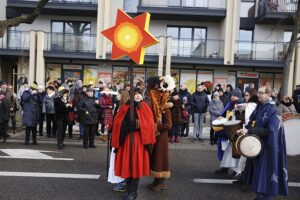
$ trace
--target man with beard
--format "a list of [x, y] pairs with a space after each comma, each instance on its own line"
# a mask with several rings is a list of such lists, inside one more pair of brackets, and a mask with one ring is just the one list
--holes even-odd
[[258, 100], [259, 102], [255, 110], [252, 114], [249, 122], [245, 129], [241, 129], [240, 132], [244, 134], [253, 134], [259, 137], [262, 145], [262, 149], [259, 155], [254, 158], [248, 158], [247, 160], [245, 169], [242, 175], [242, 180], [243, 182], [252, 186], [252, 190], [257, 193], [257, 200], [271, 200], [273, 196], [284, 195], [288, 195], [288, 173], [286, 155], [286, 149], [284, 129], [281, 116], [277, 113], [275, 103], [270, 99], [272, 91], [270, 87], [264, 86], [258, 89]]
[[142, 101], [142, 96], [139, 90], [136, 90], [134, 98], [134, 120], [130, 121], [130, 103], [123, 105], [118, 112], [114, 120], [112, 136], [112, 145], [115, 149], [116, 154], [115, 163], [115, 175], [120, 177], [126, 179], [128, 190], [124, 200], [133, 200], [137, 198], [137, 191], [140, 178], [150, 175], [149, 151], [151, 151], [151, 147], [149, 146], [155, 144], [155, 133], [153, 115], [151, 109], [146, 103]]

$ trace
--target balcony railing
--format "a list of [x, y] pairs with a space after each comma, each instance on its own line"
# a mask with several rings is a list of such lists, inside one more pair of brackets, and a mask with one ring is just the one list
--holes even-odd
[[269, 12], [295, 12], [297, 9], [298, 0], [260, 0], [259, 4], [259, 8], [258, 15], [260, 16], [265, 14]]
[[[151, 55], [153, 56], [158, 55], [159, 48], [159, 44], [158, 44], [151, 46], [147, 48], [146, 49], [145, 55]], [[112, 44], [113, 43], [109, 42], [107, 44], [107, 53], [111, 53], [112, 49]], [[160, 37], [155, 37], [158, 38]]]
[[7, 49], [24, 50], [29, 50], [30, 46], [30, 32], [22, 31], [9, 31], [4, 37], [0, 39], [0, 49]]
[[46, 50], [48, 51], [63, 52], [74, 52], [91, 53], [95, 53], [96, 51], [96, 35], [82, 35], [78, 34], [58, 33], [47, 33], [45, 39], [46, 37]]
[[173, 37], [172, 44], [172, 56], [185, 57], [209, 58], [223, 58], [224, 56], [224, 41], [222, 40], [202, 40], [193, 39], [195, 40], [187, 39], [174, 39]]
[[283, 60], [287, 51], [289, 43], [279, 42], [256, 42], [240, 41], [236, 41], [236, 45], [235, 58], [241, 60], [267, 60], [278, 61]]
[[[98, 0], [49, 0], [49, 3], [59, 3], [66, 4], [70, 3], [71, 5], [71, 3], [82, 4], [97, 4], [98, 2]], [[37, 2], [40, 0], [7, 0], [10, 2], [23, 2], [21, 1], [26, 2], [24, 1], [31, 2]]]
[[226, 8], [226, 0], [139, 0], [139, 4], [140, 6], [151, 7], [191, 7], [196, 8], [194, 7], [201, 8], [222, 9], [224, 9]]

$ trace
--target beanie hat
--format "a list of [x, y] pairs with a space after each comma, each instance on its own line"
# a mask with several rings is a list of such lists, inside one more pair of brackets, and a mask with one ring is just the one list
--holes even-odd
[[232, 90], [231, 95], [239, 98], [240, 100], [242, 97], [242, 92], [239, 88], [235, 88], [237, 89]]

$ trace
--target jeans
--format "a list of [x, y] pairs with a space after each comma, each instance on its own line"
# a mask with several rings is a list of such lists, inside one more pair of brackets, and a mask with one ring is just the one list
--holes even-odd
[[272, 200], [272, 196], [268, 194], [262, 193], [257, 193], [257, 200]]
[[84, 132], [84, 125], [85, 124], [81, 123], [79, 125], [80, 136], [83, 136]]
[[195, 139], [198, 138], [202, 138], [202, 136], [204, 124], [205, 113], [194, 113], [194, 129], [193, 136]]

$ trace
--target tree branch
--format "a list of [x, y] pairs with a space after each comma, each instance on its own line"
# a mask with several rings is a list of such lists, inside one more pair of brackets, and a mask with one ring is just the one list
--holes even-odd
[[40, 13], [45, 6], [48, 2], [50, 0], [39, 0], [39, 1], [36, 7], [32, 13], [27, 16], [21, 16], [10, 19], [5, 20], [1, 21], [0, 22], [0, 38], [2, 38], [5, 34], [7, 28], [17, 26], [22, 23], [24, 23], [31, 24], [40, 14]]

